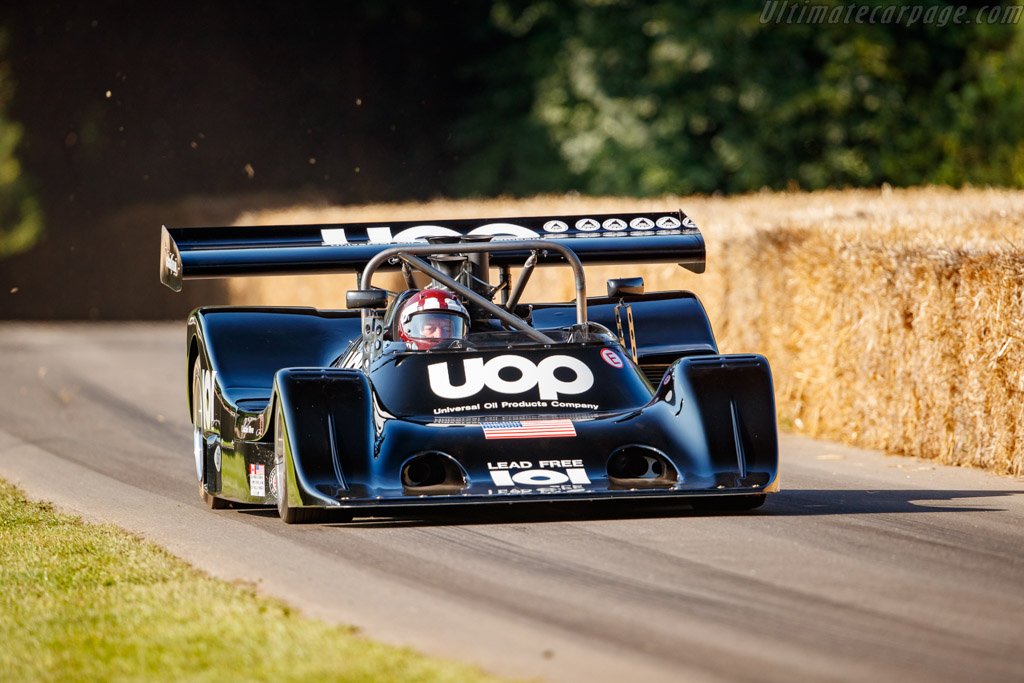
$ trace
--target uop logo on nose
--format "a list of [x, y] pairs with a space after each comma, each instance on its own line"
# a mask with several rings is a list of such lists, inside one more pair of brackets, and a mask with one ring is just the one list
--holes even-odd
[[[520, 394], [538, 386], [540, 400], [556, 400], [560, 394], [580, 394], [591, 388], [594, 382], [593, 372], [581, 360], [565, 355], [548, 356], [536, 364], [527, 358], [515, 355], [503, 355], [492, 358], [485, 363], [483, 358], [472, 358], [463, 360], [465, 383], [453, 387], [447, 362], [432, 364], [427, 367], [431, 390], [438, 396], [449, 399], [462, 399], [479, 393], [485, 386], [497, 392], [505, 394]], [[569, 381], [558, 379], [554, 373], [560, 368], [567, 368], [575, 374], [575, 378]], [[512, 368], [521, 375], [514, 379], [501, 378], [500, 373], [507, 368]]]

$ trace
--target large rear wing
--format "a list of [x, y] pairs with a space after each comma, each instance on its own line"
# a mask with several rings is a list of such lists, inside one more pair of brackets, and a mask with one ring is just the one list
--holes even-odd
[[[585, 264], [676, 263], [698, 274], [705, 270], [705, 244], [696, 224], [681, 211], [656, 213], [561, 216], [283, 226], [162, 228], [160, 264], [161, 281], [174, 291], [180, 291], [184, 279], [242, 276], [358, 272], [379, 252], [396, 245], [427, 241], [428, 237], [443, 236], [460, 237], [489, 236], [494, 240], [550, 240], [570, 248]], [[528, 252], [497, 252], [489, 259], [492, 266], [520, 265]], [[542, 253], [540, 264], [561, 262], [558, 252]]]

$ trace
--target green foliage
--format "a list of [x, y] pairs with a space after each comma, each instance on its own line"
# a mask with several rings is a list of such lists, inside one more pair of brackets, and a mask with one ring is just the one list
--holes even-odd
[[1024, 26], [1020, 26], [1007, 49], [974, 49], [971, 55], [978, 77], [965, 85], [954, 100], [954, 124], [943, 138], [946, 153], [935, 174], [934, 181], [956, 185], [967, 183], [1024, 187], [1024, 78]]
[[41, 210], [22, 171], [16, 152], [22, 135], [22, 127], [4, 116], [12, 95], [13, 87], [8, 63], [4, 58], [7, 40], [6, 33], [0, 28], [0, 259], [29, 249], [42, 234], [43, 222]]
[[[749, 191], [762, 188], [914, 185], [931, 182], [1024, 185], [1024, 86], [1020, 77], [1024, 63], [1024, 30], [1013, 24], [762, 23], [762, 4], [743, 0], [646, 1], [636, 0], [578, 0], [567, 2], [502, 0], [493, 6], [492, 23], [509, 38], [508, 47], [477, 67], [487, 83], [457, 142], [478, 151], [457, 181], [465, 193], [532, 192], [575, 188], [589, 193], [640, 194]], [[841, 3], [821, 0], [812, 4], [833, 7]]]

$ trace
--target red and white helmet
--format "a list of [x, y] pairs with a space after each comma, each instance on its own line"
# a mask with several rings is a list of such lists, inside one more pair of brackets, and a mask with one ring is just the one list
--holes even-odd
[[465, 338], [470, 320], [468, 313], [463, 305], [452, 293], [438, 289], [425, 289], [410, 297], [399, 313], [399, 336], [413, 348], [424, 350], [431, 349], [441, 341]]

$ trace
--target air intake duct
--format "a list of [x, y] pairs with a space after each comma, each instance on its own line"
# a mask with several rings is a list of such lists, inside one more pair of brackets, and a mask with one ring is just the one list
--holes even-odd
[[401, 468], [401, 479], [404, 492], [408, 495], [443, 495], [461, 492], [467, 486], [467, 477], [465, 472], [452, 456], [439, 451], [431, 451], [415, 455], [407, 460]]
[[665, 488], [673, 486], [678, 482], [679, 477], [676, 468], [662, 452], [652, 447], [641, 445], [627, 445], [619, 448], [612, 452], [607, 463], [607, 470], [610, 489]]

